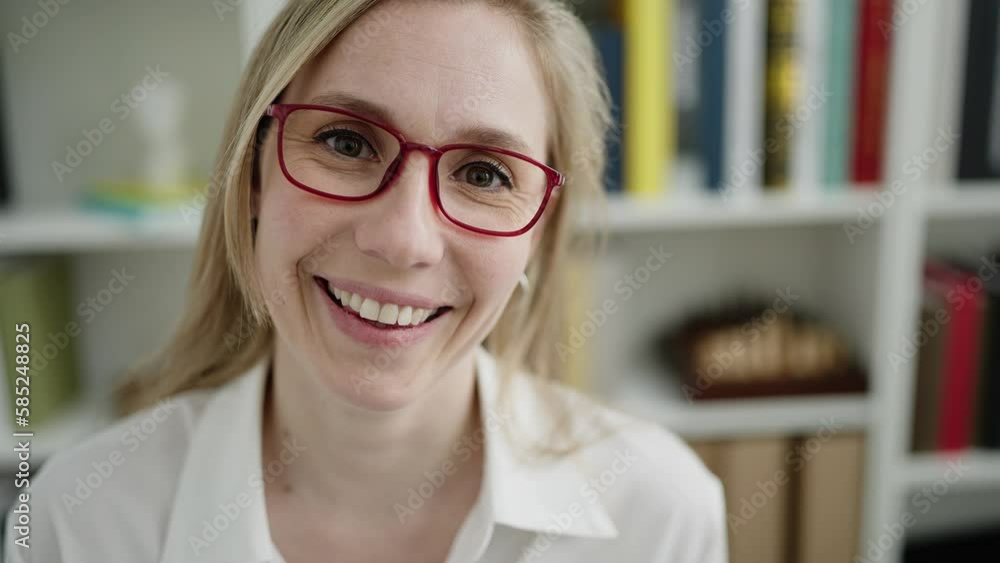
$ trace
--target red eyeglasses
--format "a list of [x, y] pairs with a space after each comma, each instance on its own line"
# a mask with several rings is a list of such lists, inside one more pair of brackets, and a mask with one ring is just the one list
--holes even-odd
[[557, 171], [525, 155], [501, 148], [474, 144], [453, 144], [437, 147], [407, 141], [402, 134], [393, 128], [347, 110], [319, 105], [293, 104], [271, 104], [266, 114], [278, 120], [278, 158], [283, 175], [297, 187], [318, 196], [340, 201], [364, 201], [388, 190], [399, 175], [410, 151], [426, 152], [430, 160], [429, 175], [430, 196], [436, 208], [453, 223], [476, 233], [509, 237], [525, 233], [539, 220], [554, 190], [564, 184], [565, 177]]

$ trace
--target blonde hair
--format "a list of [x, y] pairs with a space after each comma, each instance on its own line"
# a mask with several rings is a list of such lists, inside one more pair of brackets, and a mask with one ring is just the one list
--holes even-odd
[[[131, 380], [122, 390], [124, 407], [129, 412], [190, 389], [218, 386], [240, 375], [269, 352], [275, 337], [254, 267], [251, 196], [259, 149], [258, 126], [267, 106], [277, 99], [298, 71], [333, 39], [379, 0], [291, 0], [270, 26], [251, 57], [226, 126], [213, 176], [215, 183], [204, 210], [186, 309], [173, 337], [161, 351], [134, 369]], [[595, 48], [583, 23], [559, 0], [457, 0], [459, 4], [479, 2], [508, 11], [528, 36], [536, 54], [553, 118], [550, 142], [550, 164], [567, 175], [567, 182], [555, 203], [527, 272], [532, 281], [530, 291], [515, 294], [484, 344], [505, 374], [523, 372], [562, 380], [564, 366], [556, 349], [564, 329], [563, 291], [569, 282], [567, 275], [572, 243], [582, 240], [574, 230], [575, 219], [603, 206], [602, 176], [605, 162], [604, 140], [611, 124], [609, 95], [602, 77]]]

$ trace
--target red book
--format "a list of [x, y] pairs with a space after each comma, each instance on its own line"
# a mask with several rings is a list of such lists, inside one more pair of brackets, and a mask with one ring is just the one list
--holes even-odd
[[976, 406], [976, 391], [979, 368], [982, 314], [985, 306], [985, 298], [981, 281], [973, 273], [962, 271], [941, 263], [932, 262], [925, 265], [925, 282], [929, 290], [942, 294], [947, 305], [949, 330], [943, 356], [940, 388], [938, 449], [949, 451], [959, 450], [971, 447], [973, 443]]
[[872, 183], [881, 181], [886, 118], [889, 74], [889, 55], [891, 26], [887, 24], [892, 21], [892, 0], [860, 0], [858, 26], [859, 46], [857, 50], [855, 90], [855, 115], [852, 163], [852, 181], [860, 183]]

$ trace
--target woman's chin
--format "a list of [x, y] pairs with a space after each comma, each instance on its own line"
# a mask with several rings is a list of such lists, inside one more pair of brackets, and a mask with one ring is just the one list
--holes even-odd
[[404, 407], [412, 402], [416, 390], [410, 374], [400, 374], [388, 372], [378, 372], [365, 375], [360, 373], [352, 375], [337, 374], [332, 376], [335, 380], [329, 382], [334, 392], [342, 398], [344, 402], [365, 409], [375, 411], [392, 411]]

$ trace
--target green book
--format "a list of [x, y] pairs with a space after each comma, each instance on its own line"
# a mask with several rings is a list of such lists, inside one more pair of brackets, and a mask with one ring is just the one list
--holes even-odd
[[848, 181], [850, 147], [854, 91], [854, 83], [857, 5], [857, 0], [836, 0], [828, 3], [830, 14], [827, 75], [826, 83], [832, 95], [824, 111], [826, 119], [821, 147], [822, 152], [819, 162], [823, 163], [821, 173], [822, 183], [834, 190], [842, 188]]
[[[0, 411], [10, 418], [7, 425], [17, 430], [31, 430], [39, 428], [58, 416], [76, 396], [79, 388], [76, 376], [76, 339], [83, 329], [71, 310], [70, 271], [66, 260], [61, 258], [32, 258], [0, 261], [0, 336], [3, 348], [3, 361], [6, 407]], [[16, 424], [19, 408], [24, 408], [24, 395], [18, 395], [16, 388], [24, 387], [25, 381], [22, 376], [26, 370], [29, 391], [27, 426]], [[29, 359], [27, 370], [23, 369], [23, 359], [25, 350]], [[21, 397], [22, 406], [16, 403]], [[27, 334], [27, 343], [22, 335]]]

